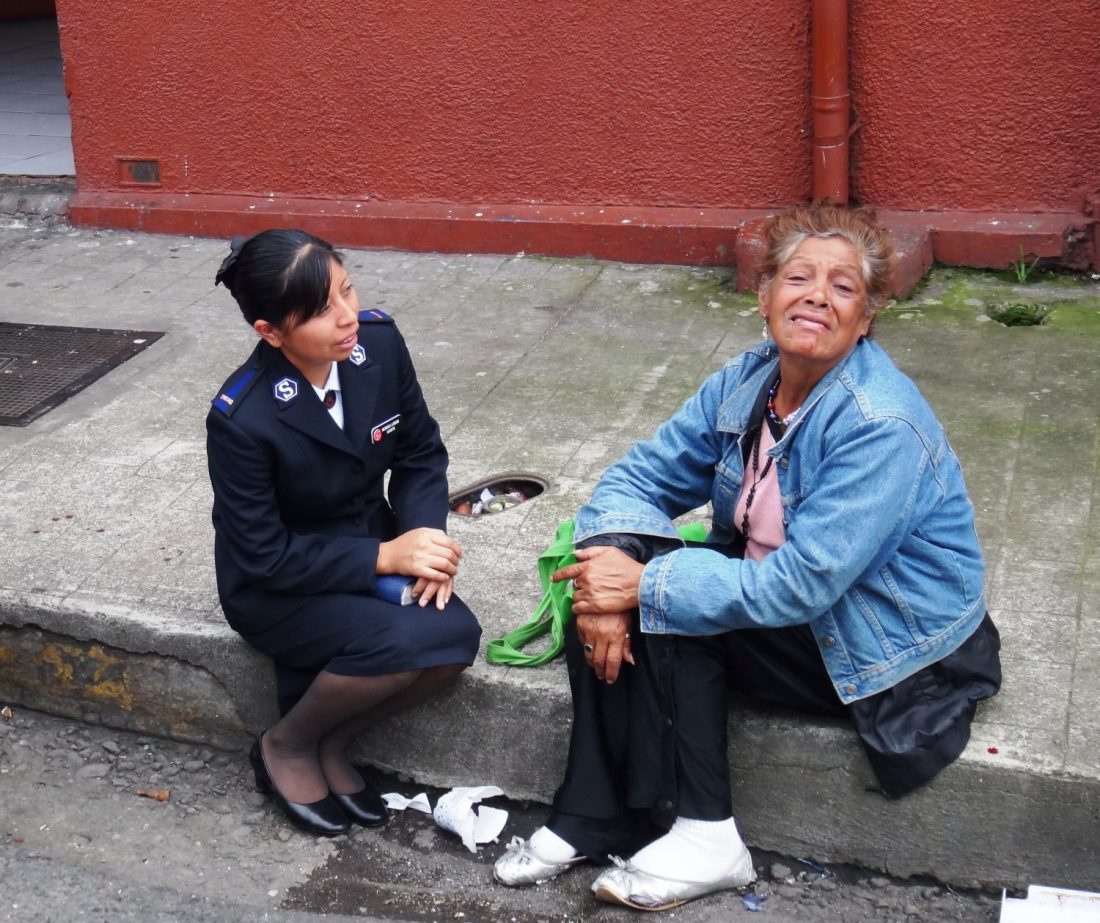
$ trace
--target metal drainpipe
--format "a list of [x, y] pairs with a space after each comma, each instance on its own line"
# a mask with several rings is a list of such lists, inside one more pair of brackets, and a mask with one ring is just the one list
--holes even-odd
[[846, 204], [848, 200], [850, 94], [848, 86], [848, 0], [812, 0], [812, 45], [813, 69], [811, 102], [813, 114], [813, 195], [815, 201]]

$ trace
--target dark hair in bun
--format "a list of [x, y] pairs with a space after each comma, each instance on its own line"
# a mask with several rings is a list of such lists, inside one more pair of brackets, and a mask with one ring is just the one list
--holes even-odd
[[331, 281], [331, 261], [335, 260], [342, 265], [342, 257], [329, 243], [304, 231], [295, 229], [274, 229], [261, 232], [250, 238], [237, 237], [230, 243], [231, 252], [222, 263], [215, 277], [215, 284], [225, 284], [237, 302], [245, 319], [250, 325], [261, 319], [282, 330], [308, 320], [319, 313], [327, 303]]

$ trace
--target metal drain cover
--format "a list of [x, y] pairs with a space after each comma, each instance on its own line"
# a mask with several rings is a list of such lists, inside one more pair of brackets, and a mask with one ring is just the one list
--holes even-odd
[[0, 322], [0, 425], [25, 426], [165, 335], [160, 332], [83, 328]]

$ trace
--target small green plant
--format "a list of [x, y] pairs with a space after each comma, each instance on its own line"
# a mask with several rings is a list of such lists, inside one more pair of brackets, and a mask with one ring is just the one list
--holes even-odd
[[1019, 284], [1026, 284], [1040, 260], [1038, 256], [1029, 264], [1027, 261], [1022, 245], [1019, 246], [1020, 260], [1010, 262], [1010, 268], [1014, 274]]

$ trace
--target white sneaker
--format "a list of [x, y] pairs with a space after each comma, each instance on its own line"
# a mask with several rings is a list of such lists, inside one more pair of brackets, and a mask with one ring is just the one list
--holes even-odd
[[610, 903], [615, 903], [641, 910], [658, 911], [677, 907], [689, 901], [714, 892], [745, 886], [753, 882], [756, 877], [749, 851], [743, 847], [730, 872], [709, 882], [690, 882], [664, 878], [639, 870], [618, 857], [611, 857], [615, 864], [603, 872], [592, 884], [592, 889], [598, 899]]
[[561, 863], [547, 863], [534, 852], [529, 842], [515, 835], [507, 846], [504, 854], [499, 857], [494, 866], [494, 879], [502, 884], [511, 887], [540, 884], [562, 874], [573, 866], [586, 860], [587, 856], [581, 855]]

